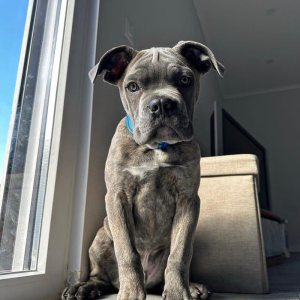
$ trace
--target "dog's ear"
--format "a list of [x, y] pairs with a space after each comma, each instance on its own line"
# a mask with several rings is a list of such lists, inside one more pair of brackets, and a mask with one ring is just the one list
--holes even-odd
[[200, 74], [204, 75], [212, 68], [217, 71], [220, 76], [223, 77], [225, 71], [225, 67], [221, 63], [216, 60], [214, 55], [210, 49], [204, 45], [196, 42], [190, 41], [182, 41], [173, 47], [173, 51], [174, 50], [184, 57], [188, 62], [192, 64], [193, 67], [197, 69]]
[[89, 75], [91, 81], [93, 84], [95, 80], [104, 70], [105, 72], [103, 78], [103, 80], [111, 84], [116, 85], [123, 74], [126, 68], [130, 62], [133, 58], [138, 52], [132, 48], [125, 45], [113, 48], [105, 53], [101, 58], [99, 62], [94, 66], [92, 70], [90, 70]]

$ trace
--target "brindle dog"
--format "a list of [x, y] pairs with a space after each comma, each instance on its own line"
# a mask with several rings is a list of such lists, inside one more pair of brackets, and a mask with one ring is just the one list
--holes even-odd
[[172, 48], [154, 48], [138, 51], [126, 46], [115, 47], [106, 53], [89, 73], [92, 82], [104, 71], [104, 81], [117, 86], [128, 118], [122, 119], [118, 126], [110, 147], [105, 170], [105, 179], [107, 188], [106, 203], [107, 216], [89, 251], [91, 270], [89, 281], [65, 289], [61, 299], [93, 299], [104, 293], [109, 286], [119, 289], [118, 300], [145, 300], [146, 290], [161, 285], [163, 289], [163, 299], [172, 300], [206, 299], [209, 295], [208, 289], [203, 285], [189, 282], [189, 269], [192, 256], [194, 234], [199, 215], [200, 201], [198, 194], [200, 179], [200, 148], [194, 140], [193, 114], [200, 93], [200, 78], [212, 68], [222, 76], [225, 69], [215, 58], [209, 48], [197, 42], [181, 42]]

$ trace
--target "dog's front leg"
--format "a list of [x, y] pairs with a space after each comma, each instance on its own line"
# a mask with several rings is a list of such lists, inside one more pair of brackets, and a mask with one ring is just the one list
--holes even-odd
[[167, 265], [165, 272], [165, 284], [163, 294], [163, 298], [167, 300], [188, 300], [192, 299], [189, 289], [189, 273], [190, 263], [192, 258], [194, 234], [198, 219], [199, 214], [200, 200], [197, 194], [193, 197], [188, 199], [188, 198], [183, 197], [177, 201], [175, 214], [173, 222], [171, 240], [171, 247]]
[[146, 292], [144, 286], [144, 276], [140, 257], [135, 245], [135, 241], [134, 224], [132, 212], [132, 205], [125, 193], [121, 192], [113, 195], [109, 194], [106, 197], [106, 206], [109, 224], [114, 243], [115, 254], [117, 259], [119, 275], [120, 287], [118, 295], [118, 300], [130, 299], [143, 300], [146, 298]]

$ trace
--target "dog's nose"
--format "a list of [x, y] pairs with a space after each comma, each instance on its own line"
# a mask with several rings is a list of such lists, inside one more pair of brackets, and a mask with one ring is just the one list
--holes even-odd
[[151, 100], [148, 106], [149, 109], [151, 113], [159, 113], [160, 111], [167, 112], [168, 112], [176, 108], [176, 102], [173, 100], [166, 98], [162, 98], [158, 99], [155, 99]]
[[176, 102], [172, 100], [168, 99], [163, 99], [161, 100], [163, 111], [167, 112], [173, 110], [176, 106]]
[[151, 112], [154, 113], [158, 112], [160, 110], [161, 102], [160, 104], [160, 99], [154, 99], [149, 103], [148, 107]]

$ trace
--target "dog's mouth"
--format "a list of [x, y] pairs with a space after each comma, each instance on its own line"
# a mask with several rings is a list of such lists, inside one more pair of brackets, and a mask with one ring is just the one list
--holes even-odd
[[178, 139], [178, 134], [175, 129], [171, 127], [166, 125], [162, 125], [156, 129], [156, 132], [154, 132], [153, 137], [156, 142], [169, 141], [173, 141]]
[[170, 122], [162, 122], [154, 124], [150, 122], [145, 126], [139, 127], [137, 131], [135, 131], [135, 138], [137, 143], [141, 145], [144, 144], [153, 144], [157, 143], [166, 142], [170, 144], [173, 144], [184, 141], [188, 141], [193, 138], [194, 130], [193, 126], [191, 122], [187, 122], [187, 124], [173, 124]]
[[156, 138], [160, 139], [164, 139], [169, 136], [174, 135], [175, 132], [176, 134], [175, 130], [170, 127], [169, 127], [165, 125], [164, 125], [160, 127], [159, 127], [156, 132]]

